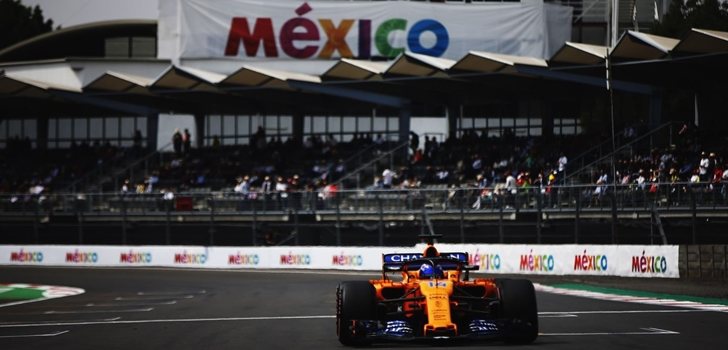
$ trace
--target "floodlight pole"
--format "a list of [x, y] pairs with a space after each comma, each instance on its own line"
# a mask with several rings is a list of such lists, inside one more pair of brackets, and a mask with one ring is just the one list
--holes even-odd
[[617, 221], [617, 209], [616, 205], [617, 195], [617, 177], [615, 161], [616, 153], [615, 127], [614, 106], [614, 100], [612, 84], [612, 77], [611, 54], [612, 49], [616, 46], [616, 41], [618, 29], [618, 0], [610, 0], [610, 14], [611, 19], [609, 23], [609, 38], [606, 50], [606, 56], [605, 60], [606, 66], [606, 84], [609, 95], [610, 116], [612, 149], [611, 159], [612, 187], [612, 199], [611, 203], [612, 211], [611, 240], [611, 244], [617, 244], [617, 238], [616, 229]]

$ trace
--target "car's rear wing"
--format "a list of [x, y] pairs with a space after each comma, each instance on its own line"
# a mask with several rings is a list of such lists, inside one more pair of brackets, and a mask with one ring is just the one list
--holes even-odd
[[383, 254], [382, 258], [384, 271], [398, 271], [405, 268], [408, 270], [418, 269], [423, 263], [430, 262], [435, 262], [445, 270], [455, 270], [459, 267], [464, 271], [479, 270], [479, 265], [468, 265], [469, 259], [468, 253], [460, 252], [444, 252], [435, 257], [426, 257], [420, 253], [405, 253]]

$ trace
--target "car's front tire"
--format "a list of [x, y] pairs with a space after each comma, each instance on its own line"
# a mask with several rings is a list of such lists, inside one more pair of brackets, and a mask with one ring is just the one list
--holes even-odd
[[533, 284], [529, 280], [521, 279], [501, 279], [496, 281], [499, 288], [501, 317], [505, 319], [512, 320], [512, 329], [507, 332], [506, 342], [517, 344], [528, 344], [533, 342], [538, 336], [538, 319], [536, 298]]
[[348, 281], [341, 282], [337, 288], [337, 302], [336, 323], [338, 339], [343, 345], [352, 346], [357, 346], [366, 345], [370, 343], [365, 337], [365, 334], [356, 334], [354, 327], [353, 321], [358, 320], [371, 320], [375, 319], [375, 309], [376, 293], [373, 285], [366, 281]]

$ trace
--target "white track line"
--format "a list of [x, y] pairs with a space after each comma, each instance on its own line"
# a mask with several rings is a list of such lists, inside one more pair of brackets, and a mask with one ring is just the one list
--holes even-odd
[[54, 337], [59, 335], [64, 334], [69, 332], [69, 330], [64, 330], [66, 331], [62, 331], [53, 333], [36, 334], [20, 335], [16, 335], [0, 336], [0, 338], [19, 338], [40, 337]]
[[201, 291], [181, 292], [137, 292], [137, 295], [142, 296], [182, 296], [192, 294], [205, 294], [208, 292], [205, 290], [199, 290]]
[[[121, 319], [121, 317], [115, 317], [113, 318], [96, 319], [84, 320], [77, 320], [74, 322], [105, 322], [116, 321]], [[10, 326], [28, 323], [26, 322], [0, 322], [0, 327], [5, 326]], [[41, 325], [54, 325], [60, 322], [56, 320], [57, 321], [41, 321], [33, 322]]]
[[[42, 323], [32, 322], [17, 324], [0, 324], [0, 328], [23, 327], [56, 326], [75, 326], [92, 325], [115, 324], [139, 324], [162, 323], [180, 323], [203, 322], [225, 322], [287, 320], [305, 320], [328, 319], [334, 319], [336, 315], [310, 315], [306, 316], [273, 316], [239, 317], [207, 318], [164, 319], [136, 320], [110, 320], [88, 321], [72, 321], [44, 322]], [[701, 310], [625, 310], [621, 311], [585, 311], [563, 312], [545, 312], [539, 313], [539, 317], [575, 317], [579, 314], [607, 314], [612, 313], [616, 314], [623, 313], [652, 313], [699, 312], [708, 312]]]
[[80, 306], [85, 307], [145, 307], [149, 306], [168, 305], [173, 305], [177, 303], [176, 299], [171, 301], [164, 302], [142, 303], [137, 303], [133, 304], [129, 303], [128, 304], [122, 303], [90, 303]]
[[[117, 297], [113, 299], [116, 301], [146, 301], [165, 300], [169, 300], [173, 298], [146, 298], [140, 297], [142, 298], [128, 297]], [[196, 297], [192, 295], [187, 294], [189, 295], [181, 295], [176, 298], [179, 299], [192, 299]]]
[[111, 310], [73, 310], [69, 311], [53, 310], [43, 312], [43, 314], [81, 314], [104, 313], [118, 313], [141, 312], [149, 312], [155, 309], [150, 307], [148, 308], [129, 309]]
[[681, 333], [657, 328], [640, 328], [644, 331], [638, 332], [602, 332], [580, 333], [540, 333], [539, 336], [594, 336], [617, 335], [677, 335]]
[[203, 322], [226, 322], [249, 321], [284, 320], [296, 320], [319, 319], [334, 319], [336, 315], [314, 315], [312, 316], [284, 316], [262, 317], [234, 317], [224, 318], [170, 319], [135, 320], [100, 321], [91, 321], [44, 323], [40, 324], [36, 323], [14, 324], [0, 324], [0, 328], [34, 327], [47, 326], [71, 326], [94, 325], [119, 324], [139, 324], [162, 323], [180, 323]]
[[585, 311], [579, 311], [551, 312], [539, 312], [540, 317], [556, 315], [568, 315], [591, 314], [628, 314], [651, 313], [683, 313], [704, 312], [708, 312], [711, 310], [687, 309], [674, 309], [672, 310], [607, 310]]

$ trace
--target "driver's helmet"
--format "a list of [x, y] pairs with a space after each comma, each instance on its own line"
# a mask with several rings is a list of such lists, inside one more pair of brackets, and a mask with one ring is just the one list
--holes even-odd
[[444, 272], [440, 266], [434, 266], [428, 263], [423, 263], [419, 270], [419, 275], [421, 279], [444, 278]]

